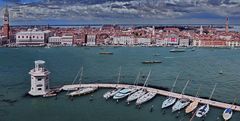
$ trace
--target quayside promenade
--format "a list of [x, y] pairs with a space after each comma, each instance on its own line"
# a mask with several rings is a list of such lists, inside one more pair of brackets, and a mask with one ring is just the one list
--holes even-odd
[[[197, 98], [192, 96], [179, 94], [180, 93], [171, 92], [159, 89], [151, 88], [152, 87], [147, 87], [137, 86], [137, 88], [141, 88], [145, 89], [149, 92], [154, 92], [158, 94], [158, 95], [174, 97], [179, 99], [180, 98], [186, 98], [192, 101], [195, 100], [202, 104], [210, 104], [208, 105], [212, 106], [225, 109], [230, 107], [234, 110], [236, 111], [240, 111], [240, 106], [236, 105], [234, 105], [222, 102], [210, 100], [201, 98]], [[61, 87], [61, 90], [66, 90], [70, 88], [79, 88], [80, 86], [83, 87], [90, 87], [107, 88], [128, 88], [130, 86], [134, 86], [136, 85], [124, 84], [103, 84], [100, 83], [96, 84], [80, 84], [82, 85], [77, 84], [69, 85], [63, 85], [65, 86]]]

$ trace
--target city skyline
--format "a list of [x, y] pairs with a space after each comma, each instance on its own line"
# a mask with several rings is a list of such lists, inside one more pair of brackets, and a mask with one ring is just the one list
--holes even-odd
[[[229, 16], [229, 24], [238, 24], [240, 17], [240, 12], [238, 11], [240, 7], [240, 1], [236, 0], [89, 0], [60, 0], [7, 0], [0, 0], [1, 10], [0, 14], [2, 17], [6, 2], [9, 7], [10, 15], [10, 20], [13, 25], [23, 25], [46, 24], [224, 24], [226, 16]], [[1, 20], [0, 24], [2, 24]]]

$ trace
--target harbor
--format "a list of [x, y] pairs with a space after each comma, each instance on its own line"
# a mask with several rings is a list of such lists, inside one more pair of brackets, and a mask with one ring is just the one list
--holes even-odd
[[[107, 56], [103, 56], [98, 54], [102, 50], [99, 48], [70, 48], [51, 48], [47, 49], [41, 48], [36, 48], [2, 49], [0, 55], [5, 58], [0, 60], [2, 62], [1, 69], [1, 95], [2, 104], [1, 112], [3, 120], [17, 120], [20, 116], [24, 120], [30, 120], [36, 117], [36, 121], [45, 120], [57, 120], [61, 121], [70, 120], [86, 120], [87, 117], [94, 117], [93, 121], [108, 119], [106, 120], [118, 121], [119, 117], [125, 120], [135, 120], [144, 121], [149, 119], [154, 120], [175, 121], [190, 121], [193, 112], [186, 114], [185, 111], [186, 107], [179, 111], [172, 113], [172, 106], [165, 109], [161, 109], [162, 104], [169, 96], [177, 98], [176, 100], [181, 99], [181, 91], [186, 84], [187, 80], [191, 80], [186, 88], [183, 98], [187, 98], [192, 102], [195, 100], [200, 101], [196, 109], [200, 108], [203, 104], [209, 104], [210, 110], [204, 118], [204, 121], [223, 120], [222, 114], [226, 108], [230, 108], [234, 99], [238, 94], [237, 90], [239, 86], [238, 76], [239, 70], [238, 66], [239, 62], [239, 50], [219, 49], [205, 49], [197, 48], [195, 52], [187, 51], [183, 53], [170, 53], [171, 48], [108, 48], [108, 51], [113, 52], [115, 55]], [[49, 81], [49, 85], [51, 89], [58, 87], [55, 91], [63, 90], [54, 97], [23, 97], [21, 96], [30, 90], [30, 75], [27, 73], [34, 68], [34, 61], [39, 59], [44, 60], [46, 68], [50, 72]], [[137, 89], [143, 89], [147, 92], [152, 92], [157, 94], [152, 99], [146, 102], [142, 103], [140, 110], [136, 104], [137, 99], [127, 103], [127, 99], [129, 95], [121, 99], [117, 102], [111, 95], [107, 100], [102, 96], [107, 92], [115, 90], [116, 86], [122, 88], [134, 87]], [[73, 91], [62, 91], [68, 88], [78, 88], [80, 84], [81, 87], [98, 88], [95, 91], [87, 94], [73, 97], [73, 101], [67, 94]], [[239, 117], [239, 99], [237, 99], [232, 108], [233, 113], [230, 121], [237, 121]], [[81, 83], [77, 80], [72, 85], [75, 75], [83, 65], [84, 69]], [[160, 60], [164, 63], [144, 65], [140, 63], [147, 60]], [[180, 74], [174, 90], [171, 92], [171, 88], [177, 76], [181, 70], [186, 70]], [[210, 102], [209, 97], [216, 83], [218, 84]], [[149, 72], [152, 69], [147, 86], [143, 86]], [[138, 84], [134, 84], [134, 80], [140, 71]], [[119, 67], [122, 67], [121, 71], [120, 82], [118, 84]], [[17, 113], [24, 108], [23, 118]], [[6, 61], [13, 56], [19, 60]], [[193, 121], [199, 121], [203, 119], [195, 116]], [[153, 56], [153, 53], [160, 53], [160, 56]], [[107, 114], [112, 116], [110, 117], [100, 118]], [[202, 85], [200, 91], [198, 91], [199, 85]], [[16, 76], [11, 76], [13, 71]], [[195, 98], [197, 92], [199, 97]], [[25, 58], [25, 54], [30, 55]], [[37, 118], [40, 113], [41, 118]], [[222, 70], [222, 74], [218, 73]], [[53, 117], [46, 117], [49, 115]], [[188, 64], [182, 63], [187, 62]]]

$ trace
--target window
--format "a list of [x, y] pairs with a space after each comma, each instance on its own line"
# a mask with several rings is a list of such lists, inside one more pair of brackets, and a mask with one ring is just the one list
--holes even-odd
[[39, 84], [35, 86], [39, 87], [42, 87], [44, 85], [41, 84]]
[[17, 37], [20, 38], [20, 36]]
[[35, 36], [32, 37], [35, 38]]
[[24, 38], [24, 36], [21, 37]]
[[41, 81], [42, 79], [43, 78], [38, 78], [38, 81]]
[[38, 88], [38, 91], [42, 90], [42, 88]]
[[28, 36], [25, 37], [28, 38]]

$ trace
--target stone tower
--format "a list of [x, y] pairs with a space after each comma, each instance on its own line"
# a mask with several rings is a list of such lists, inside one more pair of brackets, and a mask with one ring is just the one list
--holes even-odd
[[9, 36], [10, 31], [9, 18], [9, 13], [7, 5], [4, 11], [3, 18], [3, 26], [2, 30], [5, 37], [6, 36], [9, 40], [10, 36], [9, 38], [10, 34]]
[[35, 96], [41, 96], [46, 95], [49, 91], [50, 90], [49, 87], [49, 76], [50, 72], [44, 67], [45, 61], [40, 60], [36, 60], [38, 61], [35, 61], [35, 68], [31, 70], [30, 70], [29, 74], [31, 75], [31, 88], [29, 92], [30, 95]]

